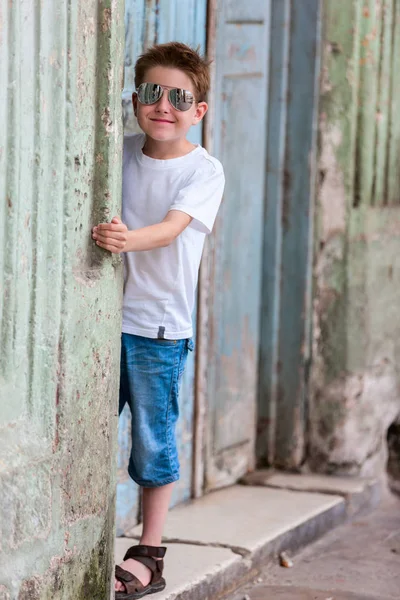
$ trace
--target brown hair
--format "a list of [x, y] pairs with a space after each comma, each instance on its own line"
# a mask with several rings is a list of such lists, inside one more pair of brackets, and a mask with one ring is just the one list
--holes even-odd
[[157, 66], [174, 68], [181, 70], [189, 76], [194, 85], [197, 97], [196, 101], [204, 101], [210, 86], [210, 77], [209, 68], [210, 62], [200, 55], [199, 52], [182, 43], [176, 42], [167, 43], [156, 45], [150, 48], [143, 54], [138, 59], [135, 66], [135, 83], [136, 89], [143, 82], [147, 71], [152, 68]]

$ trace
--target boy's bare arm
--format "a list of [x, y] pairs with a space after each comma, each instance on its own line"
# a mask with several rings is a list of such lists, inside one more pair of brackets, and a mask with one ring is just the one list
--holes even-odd
[[129, 231], [126, 226], [118, 217], [114, 217], [110, 223], [102, 223], [92, 229], [92, 237], [96, 240], [96, 244], [105, 249], [113, 253], [151, 250], [156, 248], [165, 247], [172, 243], [192, 221], [192, 217], [181, 211], [175, 210], [171, 210], [161, 223], [135, 230]]

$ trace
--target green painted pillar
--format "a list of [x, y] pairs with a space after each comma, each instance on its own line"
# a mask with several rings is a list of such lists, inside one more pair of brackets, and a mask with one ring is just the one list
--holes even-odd
[[0, 0], [0, 287], [0, 499], [0, 600], [83, 600], [108, 598], [113, 555], [117, 426], [117, 408], [122, 278], [120, 257], [112, 257], [93, 245], [90, 237], [91, 225], [120, 212], [122, 126], [120, 113], [124, 38], [123, 0]]

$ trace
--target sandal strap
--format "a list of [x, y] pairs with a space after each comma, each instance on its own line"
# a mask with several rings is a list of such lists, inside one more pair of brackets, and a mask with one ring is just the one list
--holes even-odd
[[144, 565], [151, 571], [152, 575], [152, 582], [154, 578], [159, 579], [163, 572], [164, 566], [164, 562], [162, 559], [158, 560], [152, 559], [154, 558], [146, 557], [139, 556], [134, 558], [135, 561], [140, 563]]
[[159, 564], [162, 563], [161, 567], [162, 565], [163, 567], [163, 562], [164, 561], [160, 560], [157, 561], [152, 558], [139, 556], [134, 558], [135, 561], [140, 563], [144, 565], [148, 568], [150, 569], [153, 574], [157, 571], [160, 571]]
[[144, 545], [137, 545], [135, 546], [131, 546], [128, 550], [125, 555], [124, 560], [131, 558], [143, 557], [158, 558], [164, 558], [167, 548], [165, 547], [156, 547]]
[[[129, 547], [125, 555], [124, 560], [133, 559], [145, 565], [152, 573], [152, 577], [149, 585], [153, 585], [159, 583], [162, 579], [164, 564], [163, 558], [166, 552], [166, 547], [156, 547], [140, 545]], [[128, 590], [129, 583], [125, 585]], [[161, 560], [154, 560], [159, 557]]]
[[117, 580], [124, 584], [126, 592], [126, 594], [130, 594], [140, 592], [145, 589], [143, 585], [138, 578], [131, 573], [123, 569], [118, 565], [115, 568], [115, 576]]

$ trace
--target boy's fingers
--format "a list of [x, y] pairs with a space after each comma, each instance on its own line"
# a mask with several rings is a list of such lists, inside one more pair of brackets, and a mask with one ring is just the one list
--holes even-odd
[[98, 240], [97, 239], [96, 244], [104, 249], [109, 251], [113, 253], [119, 253], [121, 252], [121, 248], [120, 247], [109, 244], [104, 243]]
[[103, 223], [98, 225], [95, 229], [99, 230], [120, 231], [124, 231], [126, 230], [126, 226], [121, 223], [120, 224], [112, 223]]
[[114, 216], [111, 222], [117, 224], [122, 224], [122, 221], [118, 218], [120, 217]]
[[126, 241], [126, 236], [124, 233], [111, 231], [106, 232], [102, 232], [98, 231], [93, 234], [94, 239], [100, 239], [98, 240], [105, 242], [108, 240], [111, 242], [113, 240], [117, 240]]

